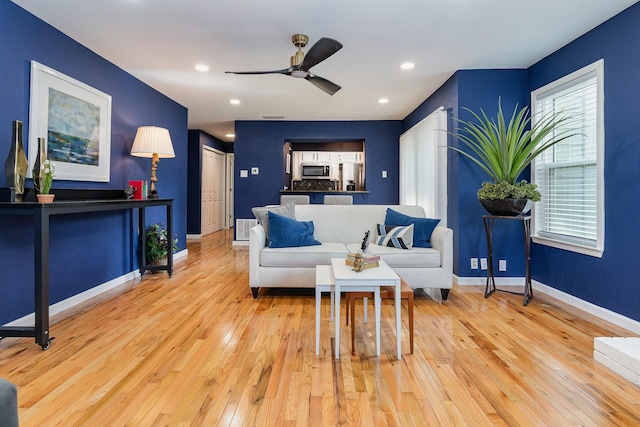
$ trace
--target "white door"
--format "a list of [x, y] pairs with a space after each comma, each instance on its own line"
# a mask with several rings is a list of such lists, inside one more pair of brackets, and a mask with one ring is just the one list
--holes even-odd
[[223, 228], [224, 197], [225, 169], [224, 158], [224, 154], [205, 147], [203, 151], [202, 188], [201, 231], [202, 236], [219, 230]]
[[234, 221], [234, 154], [229, 152], [226, 156], [226, 179], [227, 199], [225, 204], [226, 210], [226, 220], [224, 224], [225, 228], [230, 228], [234, 226], [233, 219]]

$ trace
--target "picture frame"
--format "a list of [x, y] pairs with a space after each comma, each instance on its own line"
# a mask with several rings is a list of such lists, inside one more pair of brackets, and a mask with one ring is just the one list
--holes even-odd
[[31, 60], [28, 152], [29, 160], [28, 176], [30, 177], [38, 150], [38, 138], [45, 138], [47, 158], [55, 165], [55, 180], [110, 182], [111, 134], [111, 118], [112, 100], [111, 96], [40, 63]]

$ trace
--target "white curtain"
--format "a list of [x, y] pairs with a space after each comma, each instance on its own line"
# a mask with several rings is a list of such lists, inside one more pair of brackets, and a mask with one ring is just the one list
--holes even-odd
[[446, 165], [447, 153], [446, 144], [447, 128], [446, 111], [441, 107], [400, 136], [400, 204], [423, 206], [428, 217], [441, 219], [441, 224], [446, 226], [447, 195], [446, 190]]

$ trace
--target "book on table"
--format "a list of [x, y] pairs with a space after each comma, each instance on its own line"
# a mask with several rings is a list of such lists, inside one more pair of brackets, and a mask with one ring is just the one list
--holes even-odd
[[373, 255], [373, 254], [352, 253], [348, 253], [347, 258], [349, 260], [354, 261], [358, 256], [362, 258], [363, 262], [367, 263], [379, 261], [381, 259], [380, 256]]
[[362, 269], [366, 269], [375, 267], [379, 267], [380, 256], [376, 256], [369, 254], [353, 253], [349, 253], [345, 260], [345, 264], [353, 267], [359, 264], [362, 266]]

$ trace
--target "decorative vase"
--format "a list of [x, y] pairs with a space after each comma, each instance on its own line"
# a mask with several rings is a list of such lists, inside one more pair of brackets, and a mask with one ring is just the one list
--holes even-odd
[[48, 203], [52, 203], [54, 199], [55, 195], [56, 194], [37, 194], [36, 196], [38, 203], [44, 204]]
[[497, 200], [479, 200], [479, 201], [487, 212], [492, 215], [501, 216], [515, 216], [527, 214], [533, 206], [534, 202], [529, 199], [499, 199]]
[[42, 177], [43, 172], [41, 168], [41, 165], [45, 164], [46, 160], [45, 139], [43, 138], [38, 138], [38, 149], [36, 157], [32, 171], [32, 175], [34, 186], [36, 190], [40, 189], [40, 184]]
[[11, 202], [22, 202], [24, 193], [26, 176], [28, 167], [28, 162], [25, 153], [22, 138], [22, 122], [15, 119], [12, 123], [12, 141], [8, 156], [5, 162], [5, 173], [7, 186], [11, 188]]

